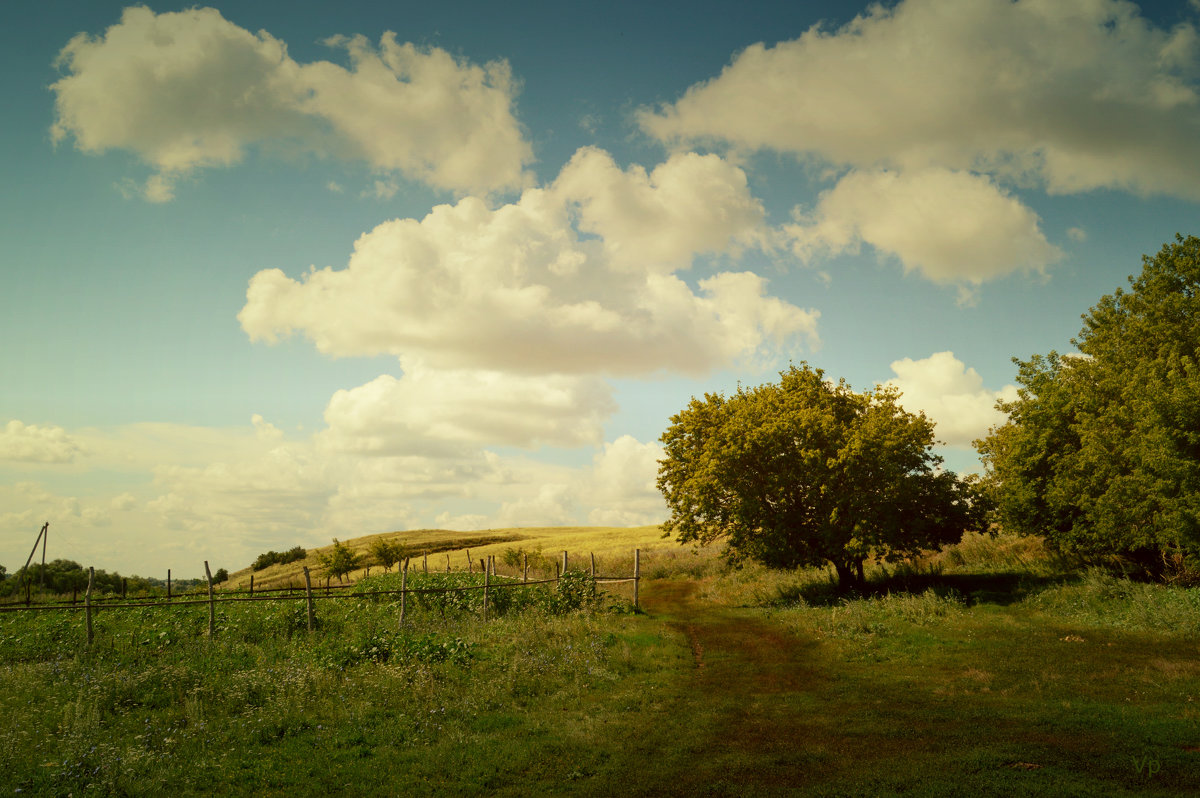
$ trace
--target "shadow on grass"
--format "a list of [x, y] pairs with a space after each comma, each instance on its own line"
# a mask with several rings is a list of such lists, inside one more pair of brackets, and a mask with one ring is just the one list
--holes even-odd
[[866, 586], [844, 590], [835, 582], [811, 582], [786, 591], [792, 595], [780, 595], [784, 601], [802, 600], [811, 606], [834, 606], [848, 600], [906, 593], [919, 595], [931, 590], [940, 597], [958, 595], [969, 605], [984, 604], [1010, 605], [1049, 587], [1078, 580], [1079, 576], [1067, 574], [1037, 575], [1022, 571], [979, 574], [904, 573], [880, 575], [868, 579]]

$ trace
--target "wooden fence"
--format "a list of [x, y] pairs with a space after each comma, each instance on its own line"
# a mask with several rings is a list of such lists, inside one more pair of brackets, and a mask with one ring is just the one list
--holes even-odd
[[[208, 560], [204, 562], [208, 595], [202, 598], [171, 597], [168, 589], [167, 600], [144, 599], [127, 600], [123, 597], [92, 598], [95, 569], [89, 567], [89, 579], [82, 605], [75, 601], [0, 605], [0, 612], [82, 610], [85, 614], [86, 639], [89, 645], [94, 641], [92, 618], [94, 612], [101, 608], [105, 610], [154, 607], [184, 607], [204, 604], [208, 606], [208, 637], [215, 636], [215, 607], [216, 603], [267, 601], [294, 601], [304, 597], [307, 605], [307, 625], [310, 632], [315, 628], [315, 602], [320, 599], [360, 598], [383, 596], [399, 596], [401, 602], [399, 624], [404, 625], [409, 594], [441, 594], [479, 590], [483, 591], [482, 611], [483, 619], [487, 620], [489, 591], [497, 589], [512, 589], [558, 583], [567, 570], [568, 552], [562, 551], [561, 571], [557, 561], [554, 579], [529, 580], [527, 556], [523, 561], [522, 581], [491, 581], [496, 576], [494, 555], [480, 561], [484, 584], [448, 588], [407, 588], [409, 558], [404, 560], [401, 570], [401, 587], [397, 589], [351, 593], [357, 584], [342, 584], [313, 587], [309, 568], [303, 567], [304, 587], [285, 587], [254, 590], [252, 581], [248, 591], [214, 591]], [[590, 555], [590, 578], [597, 584], [633, 583], [633, 602], [635, 610], [639, 609], [640, 550], [635, 549], [632, 577], [597, 576], [594, 555]]]

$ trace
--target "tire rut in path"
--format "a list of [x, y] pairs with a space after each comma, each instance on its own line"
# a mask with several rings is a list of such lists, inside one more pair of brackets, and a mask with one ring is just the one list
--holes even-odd
[[827, 730], [812, 718], [813, 699], [827, 679], [815, 639], [807, 639], [783, 628], [757, 611], [721, 607], [697, 598], [698, 583], [685, 581], [655, 581], [644, 594], [644, 609], [687, 637], [694, 665], [691, 680], [677, 706], [671, 709], [679, 722], [691, 725], [689, 774], [675, 775], [665, 792], [686, 795], [692, 790], [711, 791], [714, 785], [766, 788], [766, 792], [788, 792], [807, 780], [810, 769], [798, 756], [802, 750], [822, 745]]

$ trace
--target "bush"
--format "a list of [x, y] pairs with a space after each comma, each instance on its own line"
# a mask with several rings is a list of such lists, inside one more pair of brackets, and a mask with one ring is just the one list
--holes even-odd
[[297, 546], [285, 552], [269, 551], [261, 554], [257, 557], [252, 565], [252, 570], [256, 572], [275, 564], [285, 564], [297, 561], [303, 559], [307, 556], [307, 552], [303, 547]]

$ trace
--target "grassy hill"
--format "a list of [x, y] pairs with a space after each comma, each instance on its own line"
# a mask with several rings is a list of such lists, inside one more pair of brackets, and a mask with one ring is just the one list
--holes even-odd
[[[427, 559], [429, 571], [466, 570], [468, 551], [474, 569], [478, 570], [479, 560], [495, 555], [500, 573], [515, 573], [514, 566], [503, 561], [506, 551], [528, 553], [531, 568], [550, 571], [563, 550], [567, 551], [571, 567], [590, 567], [590, 555], [596, 555], [598, 573], [605, 575], [632, 574], [634, 550], [679, 549], [678, 543], [663, 538], [659, 525], [634, 527], [534, 527], [495, 529], [465, 532], [437, 529], [387, 532], [341, 541], [362, 557], [364, 567], [350, 574], [350, 582], [366, 577], [369, 569], [376, 573], [382, 569], [371, 558], [371, 545], [379, 539], [396, 541], [405, 548], [410, 559], [410, 568], [424, 568]], [[305, 559], [283, 564], [275, 564], [256, 572], [247, 567], [231, 574], [223, 589], [244, 589], [253, 573], [256, 589], [303, 584], [303, 569], [307, 566], [314, 577], [324, 578], [320, 557], [333, 549], [331, 545], [308, 550]]]

